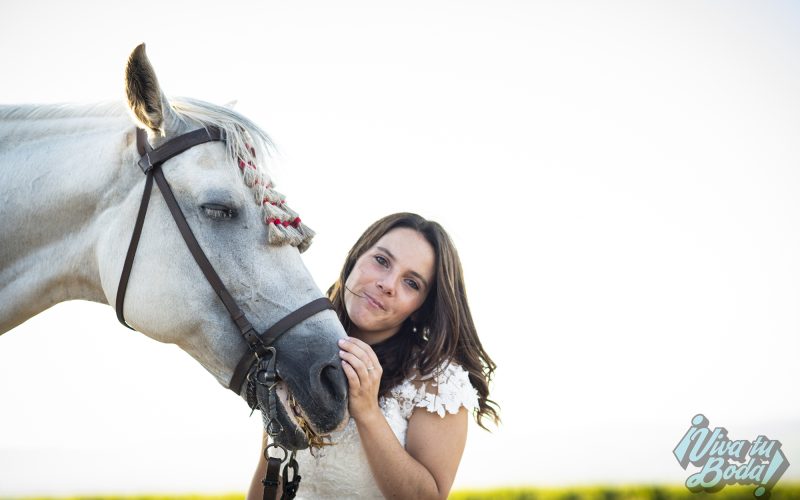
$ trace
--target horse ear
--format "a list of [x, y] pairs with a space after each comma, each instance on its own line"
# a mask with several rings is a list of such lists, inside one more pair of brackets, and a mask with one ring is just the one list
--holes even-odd
[[171, 122], [173, 117], [171, 108], [159, 85], [155, 72], [145, 52], [145, 45], [143, 42], [133, 50], [128, 60], [125, 73], [126, 91], [129, 109], [135, 118], [142, 126], [158, 133], [162, 136], [166, 135], [166, 124]]

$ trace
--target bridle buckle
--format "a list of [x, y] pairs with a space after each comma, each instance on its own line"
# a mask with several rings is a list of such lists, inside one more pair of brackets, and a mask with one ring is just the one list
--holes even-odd
[[138, 164], [144, 173], [147, 174], [155, 165], [151, 161], [149, 154], [145, 154], [139, 159]]

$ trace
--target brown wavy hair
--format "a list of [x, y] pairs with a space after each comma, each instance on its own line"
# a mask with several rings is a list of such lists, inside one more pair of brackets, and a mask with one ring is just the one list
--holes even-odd
[[353, 326], [346, 312], [344, 301], [344, 285], [357, 260], [387, 233], [395, 228], [410, 228], [421, 234], [435, 250], [435, 276], [423, 305], [403, 323], [397, 333], [388, 339], [371, 346], [376, 353], [383, 370], [378, 397], [387, 395], [391, 389], [413, 374], [428, 375], [445, 360], [456, 362], [468, 372], [470, 382], [478, 394], [479, 406], [474, 412], [477, 423], [486, 430], [485, 418], [499, 424], [498, 404], [488, 398], [489, 388], [496, 366], [481, 345], [468, 305], [460, 259], [450, 238], [441, 225], [413, 213], [404, 212], [389, 215], [373, 223], [356, 242], [347, 255], [339, 277], [327, 292], [346, 331], [351, 332]]

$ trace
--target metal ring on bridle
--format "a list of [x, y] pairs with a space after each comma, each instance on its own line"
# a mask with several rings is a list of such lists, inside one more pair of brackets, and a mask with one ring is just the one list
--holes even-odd
[[283, 451], [284, 454], [281, 460], [282, 463], [285, 462], [289, 455], [289, 453], [285, 447], [276, 443], [269, 443], [265, 449], [263, 453], [265, 460], [269, 460], [268, 452], [270, 448], [277, 448]]

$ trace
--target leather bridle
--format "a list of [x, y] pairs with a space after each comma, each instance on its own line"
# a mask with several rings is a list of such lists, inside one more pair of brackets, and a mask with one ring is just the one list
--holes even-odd
[[[125, 295], [150, 198], [154, 178], [187, 246], [204, 275], [229, 313], [232, 320], [250, 348], [238, 362], [228, 388], [239, 395], [247, 381], [246, 399], [252, 409], [261, 408], [267, 433], [273, 438], [270, 447], [282, 448], [285, 452], [283, 460], [268, 458], [268, 473], [265, 479], [265, 498], [274, 498], [277, 491], [277, 479], [281, 463], [286, 460], [288, 454], [284, 447], [275, 443], [274, 439], [282, 429], [277, 419], [277, 414], [275, 386], [277, 382], [275, 341], [289, 329], [317, 313], [333, 307], [330, 301], [324, 297], [312, 301], [287, 315], [261, 334], [257, 332], [225, 287], [194, 236], [165, 177], [161, 167], [164, 162], [197, 145], [213, 141], [225, 141], [223, 132], [215, 126], [192, 131], [173, 138], [155, 149], [150, 146], [145, 129], [137, 128], [137, 148], [141, 157], [138, 164], [146, 176], [145, 186], [139, 210], [123, 267], [116, 298], [116, 311], [118, 319], [126, 328], [134, 329], [125, 322], [123, 311]], [[284, 498], [293, 498], [299, 482], [299, 477], [293, 449], [292, 456], [286, 467], [294, 470], [295, 481], [287, 483], [287, 474], [284, 478]]]

